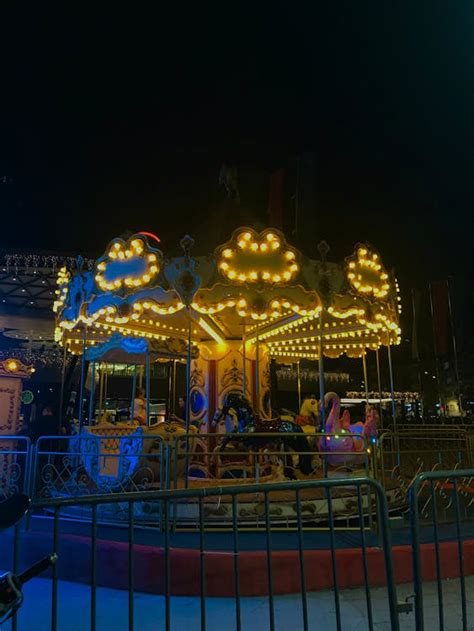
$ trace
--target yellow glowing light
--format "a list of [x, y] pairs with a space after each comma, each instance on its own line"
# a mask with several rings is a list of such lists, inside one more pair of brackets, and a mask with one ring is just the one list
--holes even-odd
[[220, 344], [225, 344], [225, 340], [220, 336], [218, 332], [213, 329], [203, 318], [199, 318], [199, 324], [203, 330], [207, 332], [214, 340]]
[[294, 252], [290, 251], [286, 251], [285, 255], [286, 259], [290, 261], [291, 260], [295, 259], [295, 255]]
[[260, 249], [262, 252], [266, 252], [268, 248], [267, 244], [265, 243], [261, 243], [260, 248]]
[[246, 247], [247, 243], [245, 240], [241, 240], [238, 242], [238, 246], [242, 249], [244, 249]]
[[222, 254], [223, 254], [224, 258], [231, 258], [233, 255], [233, 251], [230, 249], [228, 248], [224, 250]]
[[6, 366], [9, 371], [13, 372], [17, 370], [19, 366], [18, 367], [18, 362], [12, 359], [6, 362]]

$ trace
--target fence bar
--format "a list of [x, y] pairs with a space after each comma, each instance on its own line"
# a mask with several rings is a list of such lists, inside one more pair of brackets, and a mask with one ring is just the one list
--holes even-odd
[[458, 550], [459, 570], [461, 593], [462, 621], [463, 619], [463, 631], [467, 631], [467, 607], [466, 590], [464, 570], [463, 541], [462, 543], [460, 520], [460, 511], [457, 479], [453, 479], [453, 485], [454, 501], [456, 521], [456, 527]]
[[91, 541], [91, 603], [90, 616], [91, 614], [90, 627], [91, 631], [96, 631], [96, 599], [97, 577], [97, 553], [96, 549], [97, 533], [97, 504], [93, 504], [92, 507]]
[[203, 498], [199, 497], [199, 533], [200, 567], [200, 604], [201, 626], [201, 631], [205, 631], [206, 627], [206, 614], [205, 591], [205, 560], [204, 537], [203, 507]]
[[[369, 631], [372, 631], [373, 627], [373, 619], [371, 598], [367, 558], [367, 549], [365, 535], [365, 529], [362, 499], [361, 491], [361, 487], [357, 486], [357, 496], [360, 531], [360, 538], [361, 542], [364, 577], [367, 611]], [[370, 508], [370, 495], [368, 492], [368, 505]]]
[[238, 523], [237, 525], [237, 499], [235, 494], [232, 494], [232, 515], [233, 537], [234, 566], [235, 600], [236, 631], [241, 631], [241, 621], [240, 598], [240, 575], [239, 552]]
[[271, 530], [270, 515], [269, 496], [269, 492], [265, 490], [264, 497], [265, 517], [266, 537], [267, 559], [268, 588], [269, 606], [269, 610], [270, 630], [274, 631], [275, 627], [274, 606], [273, 584], [272, 569], [272, 558], [271, 553], [272, 549], [271, 542]]
[[128, 544], [128, 627], [129, 631], [134, 631], [134, 549], [134, 503], [129, 501], [128, 506], [129, 519], [128, 530], [129, 539]]
[[307, 605], [306, 582], [305, 572], [304, 553], [304, 548], [302, 524], [301, 498], [299, 489], [297, 489], [295, 494], [296, 498], [297, 519], [298, 527], [298, 544], [299, 554], [301, 590], [302, 601], [303, 621], [303, 625], [304, 631], [308, 631], [308, 614]]
[[337, 578], [336, 549], [334, 531], [334, 521], [331, 491], [329, 487], [326, 487], [326, 496], [328, 504], [328, 518], [330, 533], [331, 559], [332, 561], [333, 585], [334, 591], [335, 607], [337, 631], [342, 631], [341, 620], [339, 589]]
[[[19, 563], [20, 543], [20, 525], [16, 524], [14, 528], [14, 535], [13, 558], [13, 573], [15, 576], [18, 572]], [[15, 612], [12, 617], [12, 631], [17, 631], [17, 613]]]
[[433, 480], [430, 480], [430, 490], [433, 514], [433, 531], [435, 552], [437, 580], [438, 602], [439, 624], [439, 630], [444, 631], [444, 606], [443, 597], [442, 580], [441, 563], [439, 542], [438, 521], [436, 501], [436, 496], [435, 494]]
[[[57, 608], [58, 600], [58, 570], [57, 563], [55, 563], [52, 568], [52, 598], [51, 621], [51, 631], [57, 631], [58, 625], [58, 606]], [[54, 511], [53, 532], [53, 553], [58, 554], [59, 530], [59, 521], [60, 507], [55, 505]]]
[[169, 503], [166, 499], [164, 502], [164, 557], [165, 564], [164, 571], [164, 575], [165, 607], [165, 627], [166, 631], [170, 631], [171, 617], [170, 604], [171, 606], [170, 595], [170, 569], [169, 546]]

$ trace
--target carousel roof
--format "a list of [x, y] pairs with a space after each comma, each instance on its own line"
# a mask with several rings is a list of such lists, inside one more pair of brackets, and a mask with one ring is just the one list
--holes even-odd
[[156, 238], [149, 233], [138, 233], [126, 240], [114, 238], [91, 270], [78, 269], [71, 272], [62, 267], [58, 276], [57, 298], [54, 305], [56, 316], [56, 340], [63, 343], [65, 339], [73, 352], [81, 352], [85, 338], [87, 346], [104, 343], [113, 336], [145, 338], [154, 354], [179, 354], [185, 350], [190, 323], [193, 344], [214, 340], [222, 344], [245, 337], [248, 343], [263, 340], [276, 358], [318, 358], [321, 340], [325, 356], [336, 357], [343, 353], [355, 357], [383, 345], [400, 343], [399, 315], [400, 309], [397, 281], [385, 268], [377, 251], [367, 244], [357, 244], [353, 253], [340, 263], [326, 261], [327, 250], [321, 248], [321, 260], [310, 259], [288, 243], [282, 233], [274, 228], [258, 232], [245, 227], [236, 229], [229, 240], [207, 256], [191, 256], [193, 241], [189, 236], [182, 239], [183, 256], [168, 259], [159, 248]]

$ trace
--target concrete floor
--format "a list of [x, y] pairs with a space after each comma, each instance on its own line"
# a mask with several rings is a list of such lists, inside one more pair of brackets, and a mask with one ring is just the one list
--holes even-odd
[[[60, 631], [81, 631], [89, 629], [90, 617], [90, 592], [88, 587], [80, 584], [61, 582], [59, 586], [59, 622], [58, 627]], [[25, 603], [18, 615], [18, 631], [48, 631], [50, 623], [50, 603], [51, 585], [49, 579], [37, 579], [25, 587]], [[97, 630], [127, 631], [128, 625], [127, 592], [99, 587], [97, 591]], [[342, 627], [343, 631], [363, 631], [368, 628], [366, 603], [364, 589], [342, 591], [340, 601], [341, 605]], [[146, 631], [164, 628], [164, 598], [159, 596], [137, 593], [135, 597], [135, 631]], [[336, 630], [334, 599], [333, 592], [308, 593], [309, 628], [326, 631]], [[172, 597], [171, 628], [177, 631], [192, 631], [200, 629], [200, 603], [198, 598]], [[301, 599], [299, 595], [275, 597], [275, 624], [278, 631], [298, 631], [303, 629]], [[235, 608], [233, 599], [208, 598], [206, 602], [207, 631], [225, 631], [235, 629]], [[243, 598], [241, 602], [242, 620], [242, 629], [256, 631], [269, 629], [269, 611], [267, 598]], [[459, 580], [443, 582], [445, 610], [445, 631], [458, 631], [462, 630]], [[386, 599], [386, 589], [372, 589], [372, 601], [374, 629], [383, 631], [391, 629]], [[430, 583], [424, 587], [425, 611], [425, 624], [428, 631], [439, 629], [436, 584]], [[474, 577], [467, 577], [466, 582], [469, 621], [467, 629], [474, 630]], [[400, 628], [404, 631], [414, 630], [414, 613], [400, 615]], [[412, 585], [400, 585], [398, 589], [398, 600], [403, 600], [412, 593]], [[8, 622], [1, 626], [2, 631], [10, 631], [12, 623]]]

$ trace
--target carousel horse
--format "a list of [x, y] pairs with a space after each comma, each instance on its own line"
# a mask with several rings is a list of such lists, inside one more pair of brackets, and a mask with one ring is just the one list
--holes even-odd
[[279, 434], [292, 433], [303, 434], [299, 436], [282, 436], [281, 441], [287, 447], [300, 454], [299, 459], [299, 468], [302, 473], [308, 475], [313, 469], [311, 449], [302, 429], [299, 425], [291, 421], [278, 418], [267, 420], [263, 420], [254, 414], [251, 404], [246, 398], [237, 393], [231, 393], [225, 397], [223, 409], [217, 411], [213, 420], [213, 426], [220, 425], [222, 434], [222, 421], [224, 420], [227, 431], [220, 447], [221, 452], [230, 442], [237, 441], [242, 442], [246, 445], [257, 450], [267, 445], [269, 441], [274, 441], [275, 437], [268, 439], [261, 436], [252, 437], [251, 434], [272, 433]]
[[[366, 442], [375, 442], [377, 435], [377, 427], [378, 415], [376, 409], [367, 407], [365, 422], [359, 422], [351, 424], [349, 411], [345, 410], [340, 417], [340, 400], [338, 395], [332, 391], [325, 395], [324, 402], [326, 408], [331, 402], [331, 408], [327, 417], [325, 427], [325, 433], [334, 435], [321, 438], [319, 447], [321, 452], [334, 452], [327, 460], [330, 465], [340, 465], [353, 464], [361, 460], [360, 456], [364, 450]], [[348, 455], [353, 452], [354, 456]]]
[[319, 429], [319, 406], [315, 395], [311, 395], [307, 398], [305, 398], [301, 406], [299, 414], [296, 416], [295, 421], [302, 428], [305, 433], [313, 433]]

